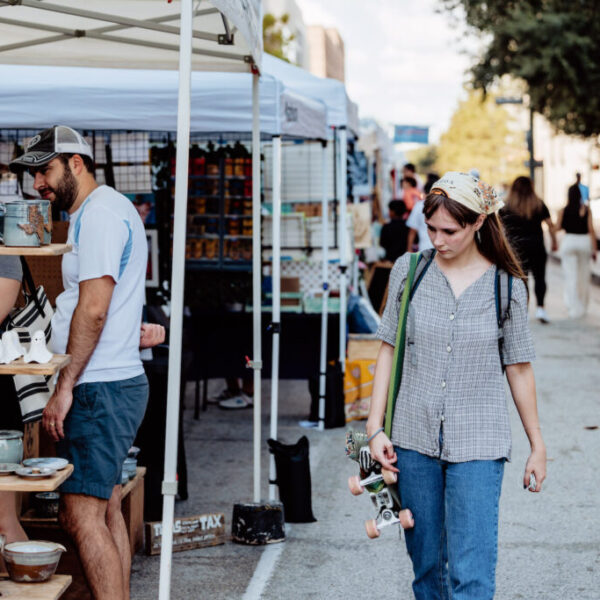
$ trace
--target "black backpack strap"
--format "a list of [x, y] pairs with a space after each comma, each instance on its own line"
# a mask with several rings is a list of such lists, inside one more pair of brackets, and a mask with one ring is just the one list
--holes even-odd
[[435, 256], [436, 252], [434, 249], [429, 249], [420, 253], [419, 260], [415, 274], [415, 279], [411, 290], [410, 297], [410, 301], [412, 299], [417, 290], [417, 289], [431, 264]]
[[26, 301], [32, 300], [42, 317], [45, 317], [45, 312], [42, 307], [39, 300], [36, 287], [30, 270], [25, 257], [21, 255], [20, 257], [23, 274], [23, 291]]
[[504, 339], [504, 332], [503, 327], [505, 322], [510, 316], [509, 312], [512, 293], [513, 276], [500, 269], [496, 268], [495, 279], [495, 301], [498, 330], [498, 342], [499, 354], [503, 372], [505, 368], [503, 351]]

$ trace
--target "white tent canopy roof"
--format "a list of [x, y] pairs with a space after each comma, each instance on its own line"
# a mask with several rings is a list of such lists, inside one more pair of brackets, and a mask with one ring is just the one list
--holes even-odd
[[264, 53], [263, 58], [263, 71], [274, 76], [291, 89], [309, 97], [323, 101], [327, 107], [327, 125], [334, 127], [347, 127], [351, 135], [358, 137], [359, 131], [358, 106], [349, 99], [343, 83], [334, 79], [318, 77], [303, 69]]
[[[159, 69], [178, 69], [180, 3], [163, 0], [16, 0], [0, 0], [0, 63], [50, 65], [70, 65]], [[192, 69], [218, 71], [251, 71], [253, 62], [260, 69], [262, 45], [260, 0], [204, 0], [196, 4], [193, 31]]]
[[[72, 67], [0, 65], [0, 79], [3, 83], [0, 95], [0, 128], [42, 129], [54, 124], [63, 123], [78, 129], [109, 129], [175, 131], [177, 118], [178, 73], [174, 71], [161, 71]], [[193, 72], [192, 77], [191, 108], [191, 132], [250, 133], [252, 126], [252, 108], [251, 75], [242, 73]], [[288, 89], [271, 75], [263, 75], [260, 82], [260, 103], [261, 133], [269, 135], [280, 135], [313, 139], [325, 139], [327, 135], [326, 112], [324, 104], [302, 96]]]

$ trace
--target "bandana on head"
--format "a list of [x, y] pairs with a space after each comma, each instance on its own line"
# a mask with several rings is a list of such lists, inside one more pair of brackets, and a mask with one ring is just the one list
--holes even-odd
[[436, 193], [436, 190], [440, 190], [448, 197], [463, 205], [476, 213], [488, 215], [498, 212], [504, 205], [492, 187], [470, 174], [458, 172], [447, 172], [438, 180], [433, 185], [431, 189], [431, 193]]

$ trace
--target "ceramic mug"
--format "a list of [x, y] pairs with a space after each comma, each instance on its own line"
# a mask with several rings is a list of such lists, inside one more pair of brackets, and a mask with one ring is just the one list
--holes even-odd
[[2, 237], [1, 241], [7, 246], [13, 246], [36, 247], [42, 245], [45, 231], [44, 224], [44, 218], [40, 211], [39, 201], [18, 200], [2, 204], [0, 202], [0, 210], [4, 215], [4, 219]]
[[0, 463], [14, 463], [21, 464], [23, 457], [23, 433], [16, 430], [0, 430]]

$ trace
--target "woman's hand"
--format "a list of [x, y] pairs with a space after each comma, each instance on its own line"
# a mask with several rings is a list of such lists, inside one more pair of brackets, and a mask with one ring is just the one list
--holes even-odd
[[[526, 464], [524, 477], [523, 481], [524, 489], [528, 487], [531, 492], [541, 492], [542, 484], [546, 477], [546, 451], [544, 446], [540, 449], [532, 450]], [[530, 478], [533, 473], [535, 480], [535, 488], [533, 489], [529, 488], [530, 483]]]
[[391, 442], [382, 430], [369, 442], [369, 446], [372, 458], [380, 463], [384, 469], [391, 471], [398, 472], [398, 470], [395, 465], [397, 460], [397, 457]]

